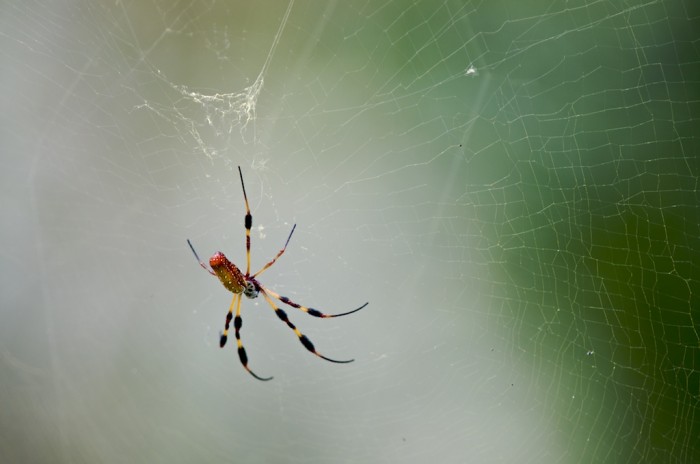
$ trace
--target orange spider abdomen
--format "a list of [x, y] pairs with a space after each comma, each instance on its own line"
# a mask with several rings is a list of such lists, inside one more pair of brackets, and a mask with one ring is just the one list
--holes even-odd
[[230, 291], [236, 294], [241, 294], [246, 287], [246, 281], [243, 275], [236, 265], [229, 261], [222, 252], [217, 252], [210, 258], [209, 262], [210, 266], [224, 286]]

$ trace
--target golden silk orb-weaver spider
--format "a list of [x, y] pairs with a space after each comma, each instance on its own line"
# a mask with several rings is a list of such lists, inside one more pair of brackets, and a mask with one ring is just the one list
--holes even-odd
[[[238, 169], [242, 187], [246, 211], [245, 219], [246, 241], [246, 270], [245, 274], [221, 252], [216, 252], [209, 260], [209, 267], [200, 259], [191, 242], [187, 240], [188, 245], [202, 268], [219, 279], [226, 289], [233, 293], [233, 298], [226, 316], [224, 330], [220, 336], [220, 348], [224, 347], [227, 341], [231, 320], [233, 319], [239, 359], [245, 369], [255, 378], [262, 381], [269, 381], [274, 377], [261, 377], [255, 374], [248, 366], [248, 358], [240, 336], [240, 330], [242, 326], [242, 319], [240, 315], [242, 295], [250, 299], [257, 298], [261, 292], [268, 305], [274, 310], [276, 315], [292, 329], [302, 344], [308, 351], [325, 360], [336, 363], [348, 363], [355, 360], [337, 360], [326, 357], [317, 351], [314, 345], [289, 319], [285, 311], [275, 304], [274, 298], [289, 306], [296, 308], [313, 316], [321, 318], [329, 318], [342, 316], [354, 313], [367, 306], [368, 302], [353, 310], [338, 314], [327, 314], [310, 307], [300, 305], [262, 285], [256, 278], [272, 266], [285, 251], [295, 229], [294, 225], [283, 247], [275, 257], [254, 274], [250, 275], [250, 258], [252, 218], [243, 180], [242, 172], [239, 165]], [[232, 315], [235, 307], [235, 317]]]

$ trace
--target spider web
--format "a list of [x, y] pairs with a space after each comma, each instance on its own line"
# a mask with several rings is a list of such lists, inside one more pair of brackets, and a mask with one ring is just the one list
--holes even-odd
[[[700, 462], [700, 256], [699, 139], [700, 99], [700, 11], [696, 3], [680, 1], [386, 2], [235, 2], [188, 0], [176, 2], [7, 2], [0, 7], [2, 103], [2, 229], [0, 355], [0, 457], [9, 462], [413, 462]], [[260, 278], [264, 285], [294, 300], [334, 314], [371, 302], [351, 317], [319, 320], [285, 307], [290, 318], [324, 355], [356, 362], [335, 366], [310, 355], [261, 299], [244, 301], [242, 334], [253, 371], [274, 381], [259, 383], [242, 369], [233, 347], [217, 347], [231, 295], [196, 264], [184, 239], [190, 238], [202, 257], [219, 250], [245, 267], [242, 193], [236, 168], [241, 165], [253, 214], [252, 267], [256, 271], [277, 253], [295, 222], [298, 227], [284, 256]]]

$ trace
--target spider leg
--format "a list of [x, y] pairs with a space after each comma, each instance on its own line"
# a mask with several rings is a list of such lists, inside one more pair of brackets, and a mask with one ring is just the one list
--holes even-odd
[[245, 219], [246, 239], [246, 257], [247, 263], [245, 276], [248, 277], [250, 274], [250, 259], [251, 240], [250, 236], [252, 225], [252, 216], [250, 212], [249, 204], [246, 193], [241, 169], [238, 165], [239, 174], [242, 186], [244, 196], [246, 211]]
[[313, 316], [321, 318], [329, 318], [338, 317], [351, 314], [356, 312], [362, 309], [369, 304], [368, 302], [353, 310], [346, 312], [338, 314], [326, 314], [319, 311], [313, 308], [306, 307], [292, 301], [286, 297], [282, 296], [271, 290], [261, 285], [261, 288], [270, 295], [277, 299], [283, 303], [301, 310]]
[[264, 298], [275, 312], [277, 316], [291, 328], [295, 333], [304, 347], [312, 353], [321, 358], [334, 363], [348, 363], [354, 361], [354, 359], [346, 360], [335, 360], [327, 357], [317, 352], [312, 342], [303, 334], [296, 327], [289, 319], [285, 311], [276, 306], [273, 300], [268, 295], [266, 289], [261, 289]]
[[274, 377], [266, 377], [264, 378], [257, 375], [248, 367], [248, 358], [240, 336], [240, 330], [242, 326], [242, 319], [240, 315], [241, 302], [242, 298], [240, 294], [234, 294], [229, 310], [226, 317], [225, 329], [220, 338], [220, 347], [224, 347], [227, 340], [230, 323], [233, 317], [233, 307], [236, 306], [236, 315], [234, 321], [234, 331], [237, 342], [239, 358], [244, 368], [255, 378], [262, 381], [267, 381], [272, 379]]
[[207, 267], [199, 257], [189, 239], [187, 239], [187, 242], [190, 248], [198, 262], [199, 262], [200, 266], [212, 275], [216, 275], [212, 270]]
[[296, 227], [296, 223], [294, 225], [283, 248], [279, 251], [277, 255], [261, 269], [252, 276], [254, 278], [260, 275], [261, 274], [275, 263], [276, 261], [285, 251], [289, 242]]

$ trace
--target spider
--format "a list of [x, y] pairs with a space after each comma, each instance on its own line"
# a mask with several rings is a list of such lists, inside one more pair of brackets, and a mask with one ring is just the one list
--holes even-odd
[[[227, 341], [231, 320], [233, 319], [234, 332], [237, 342], [238, 353], [241, 364], [255, 378], [262, 381], [269, 381], [274, 377], [261, 377], [254, 373], [248, 366], [248, 358], [240, 336], [240, 330], [242, 326], [242, 319], [240, 315], [242, 295], [250, 299], [256, 299], [260, 293], [275, 313], [296, 335], [303, 346], [313, 354], [325, 360], [335, 363], [348, 363], [355, 360], [337, 360], [326, 357], [317, 351], [314, 345], [308, 337], [300, 332], [298, 328], [290, 321], [285, 311], [276, 305], [273, 298], [287, 305], [298, 309], [312, 316], [323, 318], [330, 318], [348, 315], [356, 312], [367, 306], [368, 302], [353, 310], [338, 314], [327, 314], [310, 307], [303, 306], [275, 292], [264, 286], [257, 280], [258, 276], [271, 267], [284, 253], [297, 225], [295, 223], [283, 247], [276, 256], [257, 272], [250, 276], [250, 258], [252, 218], [247, 197], [241, 169], [239, 165], [238, 169], [244, 197], [246, 212], [245, 218], [246, 240], [246, 270], [245, 274], [221, 252], [216, 252], [209, 260], [210, 268], [200, 259], [191, 242], [187, 240], [188, 245], [202, 268], [219, 279], [226, 289], [233, 293], [233, 298], [226, 316], [224, 330], [220, 335], [220, 348], [224, 347]], [[232, 315], [235, 306], [235, 317]]]

